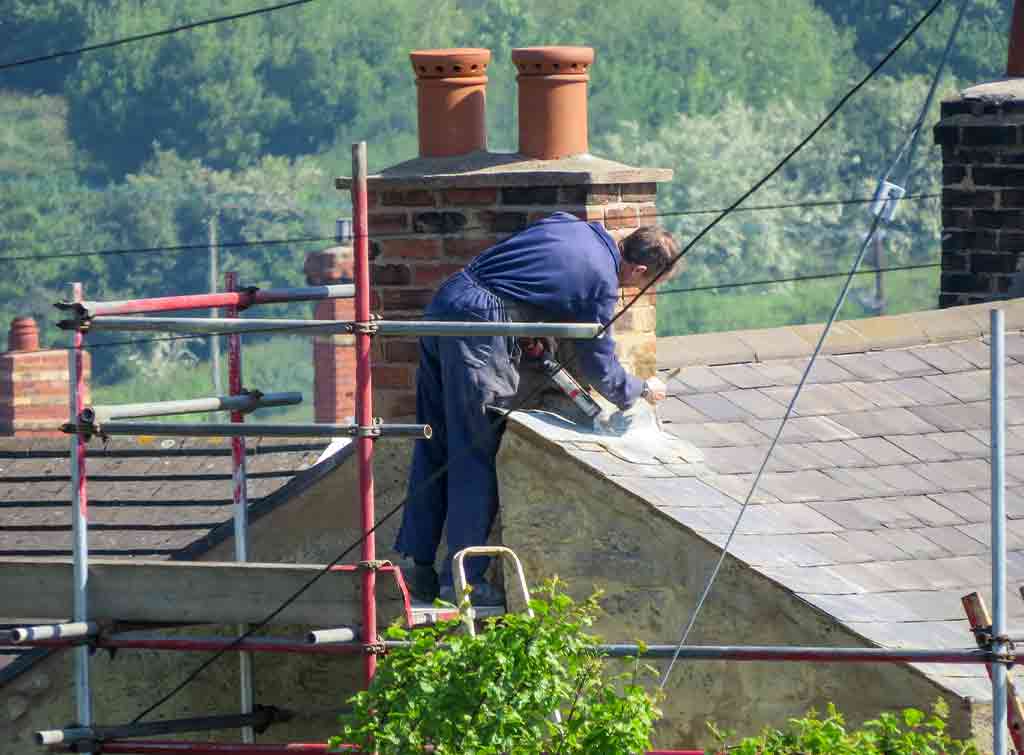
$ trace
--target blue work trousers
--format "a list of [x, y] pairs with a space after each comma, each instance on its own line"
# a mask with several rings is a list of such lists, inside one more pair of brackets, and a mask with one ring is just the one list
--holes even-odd
[[[420, 361], [417, 377], [417, 422], [432, 425], [433, 437], [415, 442], [407, 499], [395, 549], [421, 563], [434, 563], [446, 520], [448, 553], [441, 569], [441, 585], [452, 584], [451, 556], [464, 547], [486, 544], [498, 509], [498, 492], [495, 466], [501, 431], [485, 407], [507, 405], [517, 392], [519, 351], [517, 339], [500, 336], [467, 336], [463, 337], [425, 337], [420, 340]], [[509, 320], [501, 299], [477, 283], [470, 273], [462, 271], [447, 279], [425, 312], [428, 319], [501, 322]], [[467, 580], [472, 584], [482, 583], [489, 559], [479, 557], [466, 560]]]

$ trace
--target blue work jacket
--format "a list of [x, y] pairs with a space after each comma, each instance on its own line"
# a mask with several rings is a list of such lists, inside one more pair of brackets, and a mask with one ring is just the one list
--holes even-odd
[[[610, 323], [620, 294], [618, 278], [621, 256], [616, 243], [600, 224], [584, 222], [569, 213], [557, 212], [485, 251], [471, 262], [466, 270], [483, 285], [499, 296], [542, 309], [555, 321]], [[607, 399], [621, 408], [629, 407], [640, 397], [643, 382], [626, 372], [615, 355], [615, 345], [609, 330], [601, 338], [574, 342], [581, 374]]]

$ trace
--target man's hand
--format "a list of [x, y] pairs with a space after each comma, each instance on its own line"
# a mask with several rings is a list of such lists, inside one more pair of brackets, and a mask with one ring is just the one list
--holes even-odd
[[652, 377], [645, 380], [641, 396], [650, 403], [655, 404], [664, 400], [667, 396], [667, 387], [665, 383], [657, 377]]

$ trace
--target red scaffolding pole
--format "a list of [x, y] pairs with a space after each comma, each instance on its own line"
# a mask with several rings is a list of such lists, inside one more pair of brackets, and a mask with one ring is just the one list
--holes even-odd
[[245, 309], [253, 305], [299, 301], [312, 301], [336, 298], [351, 298], [354, 288], [349, 284], [332, 285], [296, 288], [243, 290], [144, 298], [116, 301], [73, 301], [60, 304], [61, 308], [75, 311], [87, 317], [96, 317], [180, 311], [202, 309], [231, 308]]
[[[356, 450], [358, 467], [362, 530], [364, 534], [361, 553], [363, 570], [362, 579], [362, 610], [363, 615], [362, 636], [365, 643], [377, 643], [375, 579], [376, 557], [373, 528], [375, 524], [373, 462], [373, 436], [371, 353], [371, 333], [357, 327], [355, 335], [356, 361], [356, 390], [355, 401], [356, 421], [359, 431]], [[352, 146], [353, 172], [352, 195], [354, 230], [355, 317], [357, 323], [369, 324], [371, 319], [368, 238], [367, 178], [366, 142], [361, 142]], [[370, 684], [376, 669], [376, 654], [368, 651], [364, 657], [366, 684]]]

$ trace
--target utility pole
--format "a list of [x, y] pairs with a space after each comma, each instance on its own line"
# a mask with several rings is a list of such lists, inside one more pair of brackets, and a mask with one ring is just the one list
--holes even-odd
[[[216, 293], [218, 289], [218, 216], [219, 211], [215, 210], [209, 219], [208, 224], [209, 250], [209, 293]], [[210, 348], [213, 376], [214, 394], [218, 396], [223, 395], [220, 362], [219, 336], [213, 335], [210, 342]], [[213, 307], [210, 311], [210, 317], [218, 317], [218, 311]]]

